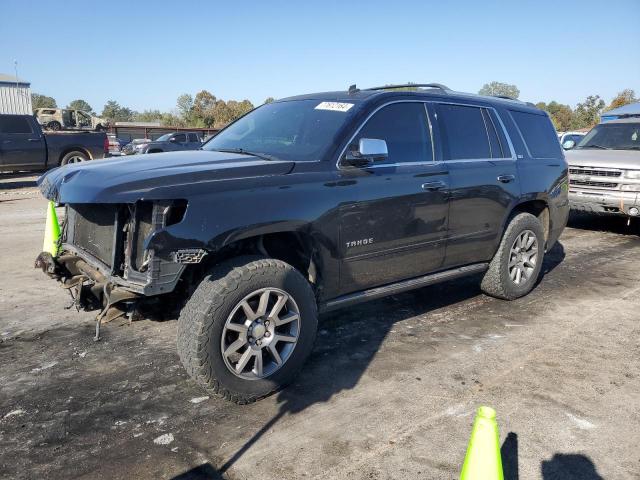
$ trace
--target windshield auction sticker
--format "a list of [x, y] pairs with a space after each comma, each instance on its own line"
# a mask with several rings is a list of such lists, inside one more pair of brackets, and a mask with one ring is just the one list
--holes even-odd
[[333, 111], [346, 112], [353, 107], [354, 104], [349, 103], [331, 102], [322, 102], [316, 106], [315, 109], [320, 110], [326, 110]]

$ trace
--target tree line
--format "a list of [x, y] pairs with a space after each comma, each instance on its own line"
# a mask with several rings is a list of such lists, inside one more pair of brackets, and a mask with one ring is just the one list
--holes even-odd
[[[64, 108], [81, 110], [101, 117], [112, 122], [122, 121], [137, 122], [159, 122], [162, 126], [189, 127], [220, 129], [241, 116], [255, 108], [254, 104], [246, 99], [241, 101], [231, 100], [226, 101], [218, 98], [207, 90], [202, 90], [194, 96], [186, 93], [179, 96], [176, 102], [176, 108], [171, 111], [163, 111], [156, 109], [146, 110], [139, 112], [121, 105], [116, 100], [108, 100], [100, 112], [94, 110], [90, 104], [82, 99], [73, 100]], [[41, 108], [58, 108], [57, 101], [52, 97], [32, 92], [32, 106], [34, 110]], [[275, 98], [269, 97], [263, 103], [273, 102]]]
[[[247, 98], [241, 101], [220, 99], [207, 90], [203, 90], [194, 95], [186, 93], [181, 95], [176, 99], [176, 108], [171, 111], [161, 111], [157, 109], [146, 110], [139, 112], [121, 105], [116, 100], [108, 100], [98, 114], [85, 100], [79, 99], [72, 101], [64, 108], [82, 110], [111, 121], [158, 122], [163, 126], [186, 127], [195, 127], [220, 129], [256, 107]], [[618, 93], [608, 105], [599, 95], [589, 95], [584, 101], [577, 104], [575, 108], [555, 101], [535, 103], [537, 107], [548, 112], [557, 130], [562, 131], [589, 128], [598, 123], [600, 115], [604, 112], [624, 105], [640, 101], [632, 89], [625, 89]], [[493, 81], [484, 85], [477, 93], [484, 95], [504, 96], [518, 99], [521, 91], [514, 85]], [[38, 108], [58, 108], [55, 98], [32, 92], [32, 102], [34, 110]], [[270, 96], [263, 103], [269, 103], [275, 100]]]
[[[565, 131], [589, 128], [597, 124], [602, 113], [622, 106], [640, 101], [633, 89], [624, 89], [616, 95], [608, 105], [599, 95], [590, 95], [582, 102], [578, 103], [575, 108], [555, 101], [546, 102], [542, 101], [536, 103], [536, 107], [547, 111], [557, 131]], [[494, 81], [483, 86], [478, 93], [482, 95], [501, 95], [518, 99], [520, 94], [519, 89], [514, 85]]]

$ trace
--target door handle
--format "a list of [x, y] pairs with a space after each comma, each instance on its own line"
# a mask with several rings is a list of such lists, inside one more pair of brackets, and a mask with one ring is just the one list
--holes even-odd
[[436, 191], [446, 187], [446, 186], [445, 182], [441, 181], [434, 181], [430, 182], [424, 183], [421, 186], [422, 189], [426, 191]]
[[30, 142], [40, 142], [40, 139], [38, 138], [31, 138], [27, 140]]
[[515, 175], [499, 175], [496, 179], [502, 183], [509, 183], [515, 180]]

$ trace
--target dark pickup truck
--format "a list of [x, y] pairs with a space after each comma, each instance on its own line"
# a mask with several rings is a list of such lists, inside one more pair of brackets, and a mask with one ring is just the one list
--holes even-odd
[[40, 170], [93, 159], [101, 159], [108, 155], [109, 144], [105, 133], [97, 133], [89, 132], [44, 134], [40, 126], [34, 117], [27, 115], [14, 115], [0, 114], [0, 171], [35, 170]]
[[514, 100], [458, 93], [438, 84], [424, 84], [412, 92], [381, 88], [312, 94], [284, 99], [259, 107], [225, 128], [199, 151], [162, 153], [146, 158], [128, 158], [60, 168], [45, 174], [38, 182], [45, 197], [66, 204], [66, 217], [57, 257], [41, 252], [36, 265], [62, 282], [80, 307], [101, 309], [97, 321], [136, 315], [153, 306], [167, 312], [172, 304], [181, 309], [178, 324], [178, 352], [189, 375], [206, 388], [239, 403], [251, 402], [287, 384], [303, 366], [315, 340], [318, 313], [468, 275], [481, 275], [481, 288], [488, 294], [508, 301], [525, 295], [537, 284], [546, 251], [556, 242], [568, 221], [568, 167], [548, 115], [530, 104]]
[[189, 150], [197, 150], [202, 146], [202, 142], [198, 133], [194, 132], [177, 132], [165, 134], [153, 141], [134, 143], [133, 142], [125, 146], [123, 152], [128, 155], [154, 153]]

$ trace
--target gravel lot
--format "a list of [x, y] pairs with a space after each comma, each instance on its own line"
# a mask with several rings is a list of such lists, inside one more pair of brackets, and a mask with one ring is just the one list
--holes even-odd
[[45, 203], [36, 190], [33, 175], [1, 175], [0, 190], [0, 478], [171, 478], [291, 479], [298, 478], [349, 479], [458, 478], [476, 407], [485, 403], [497, 409], [507, 479], [640, 479], [640, 268], [640, 227], [615, 219], [573, 218], [558, 244], [546, 257], [544, 278], [530, 296], [510, 303], [481, 295], [476, 278], [438, 285], [322, 316], [317, 346], [297, 384], [251, 406], [239, 406], [209, 397], [186, 377], [174, 349], [176, 321], [112, 322], [104, 327], [102, 342], [92, 342], [94, 314], [64, 310], [70, 300], [61, 288], [32, 267], [42, 243]]

